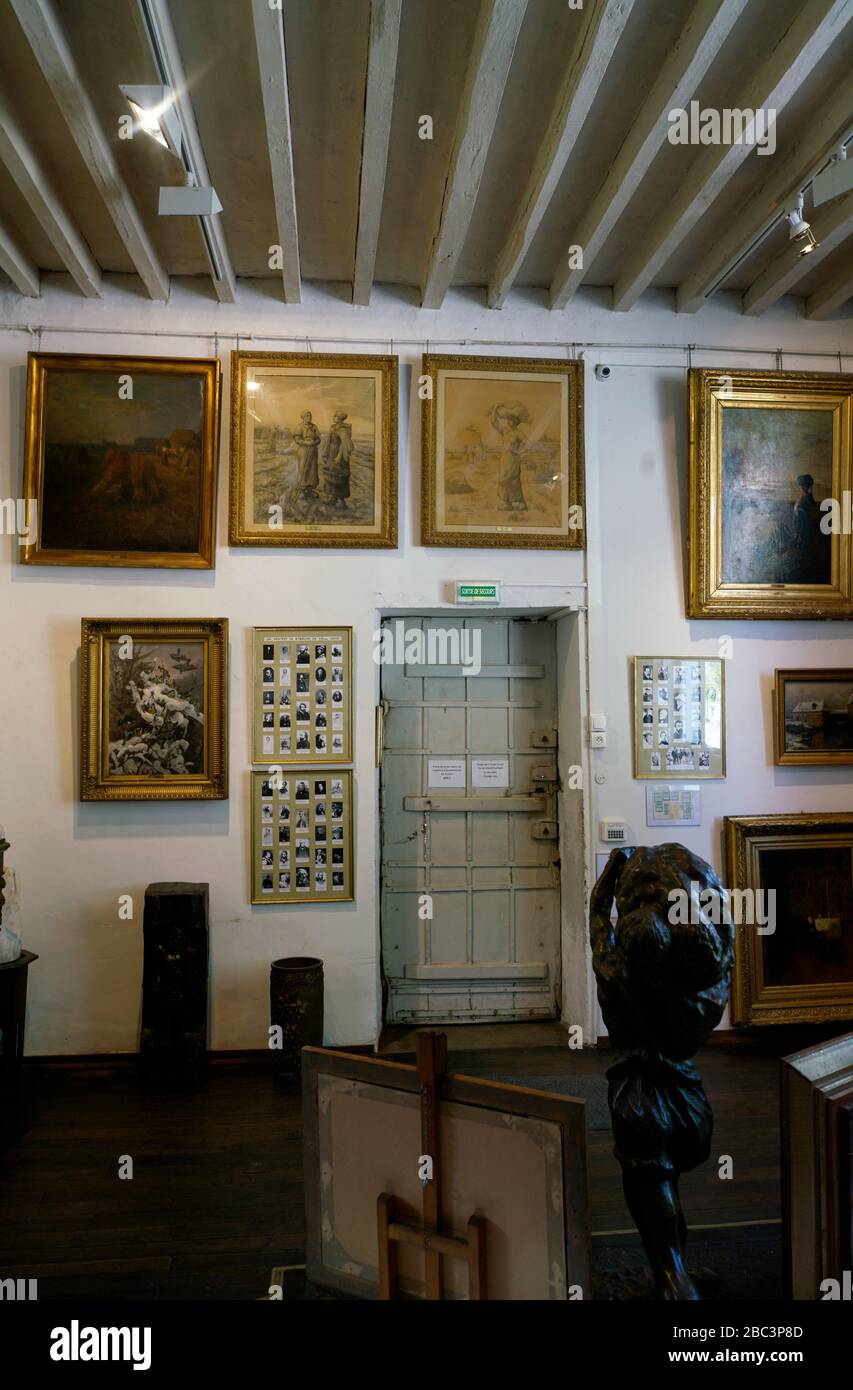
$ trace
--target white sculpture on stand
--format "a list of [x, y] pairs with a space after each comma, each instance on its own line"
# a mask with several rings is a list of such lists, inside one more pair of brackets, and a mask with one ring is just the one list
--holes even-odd
[[17, 885], [14, 873], [3, 865], [3, 855], [10, 845], [5, 839], [3, 830], [0, 826], [0, 965], [12, 962], [20, 958], [22, 952], [20, 928], [20, 905]]

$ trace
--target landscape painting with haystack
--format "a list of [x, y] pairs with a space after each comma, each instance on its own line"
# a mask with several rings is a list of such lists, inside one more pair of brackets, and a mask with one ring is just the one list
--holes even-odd
[[231, 544], [378, 546], [396, 542], [396, 358], [234, 353], [233, 358]]
[[422, 380], [432, 382], [432, 391], [424, 403], [424, 539], [426, 544], [561, 546], [583, 546], [583, 471], [582, 444], [578, 426], [581, 412], [582, 364], [528, 359], [491, 359], [425, 356]]
[[187, 568], [210, 568], [214, 563], [216, 467], [220, 368], [218, 361], [179, 359], [31, 354], [29, 365], [25, 495], [36, 500], [37, 537], [23, 552], [24, 563]]

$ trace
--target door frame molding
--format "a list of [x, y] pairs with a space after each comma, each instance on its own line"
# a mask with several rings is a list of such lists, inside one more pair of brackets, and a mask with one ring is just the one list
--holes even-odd
[[[585, 1045], [594, 1046], [597, 1040], [597, 996], [588, 939], [588, 899], [595, 876], [594, 841], [592, 822], [592, 760], [585, 732], [589, 718], [589, 659], [588, 614], [581, 586], [575, 594], [560, 586], [561, 602], [545, 601], [539, 588], [539, 601], [524, 605], [470, 608], [455, 604], [385, 605], [378, 595], [374, 613], [374, 633], [386, 618], [447, 620], [451, 618], [538, 618], [555, 623], [557, 699], [560, 849], [560, 891], [561, 1021], [564, 1026], [580, 1025]], [[380, 770], [375, 768], [374, 805], [376, 809], [375, 906], [375, 1033], [377, 1044], [382, 1028], [381, 854]], [[374, 704], [381, 699], [381, 665], [375, 663]], [[569, 786], [571, 768], [581, 768], [579, 788]]]

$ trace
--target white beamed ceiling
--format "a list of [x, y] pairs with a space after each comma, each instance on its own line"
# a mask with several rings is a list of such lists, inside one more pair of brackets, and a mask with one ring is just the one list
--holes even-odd
[[[784, 259], [788, 238], [778, 205], [853, 126], [853, 105], [842, 94], [853, 70], [853, 0], [585, 0], [582, 11], [556, 0], [281, 0], [287, 82], [276, 81], [275, 50], [264, 67], [275, 88], [267, 110], [289, 101], [290, 131], [268, 130], [251, 0], [166, 0], [209, 177], [222, 202], [222, 243], [237, 281], [264, 280], [271, 299], [285, 300], [282, 269], [269, 267], [269, 249], [288, 228], [288, 282], [295, 300], [300, 280], [353, 285], [361, 195], [378, 188], [379, 216], [364, 221], [366, 276], [417, 303], [431, 274], [431, 297], [440, 302], [447, 280], [484, 300], [491, 285], [548, 302], [549, 288], [559, 283], [574, 234], [608, 174], [650, 95], [689, 22], [710, 24], [723, 4], [733, 12], [721, 42], [703, 56], [695, 98], [704, 106], [742, 108], [773, 53], [808, 24], [792, 66], [794, 87], [778, 117], [776, 154], [749, 152], [714, 193], [692, 226], [667, 238], [665, 264], [655, 253], [681, 190], [702, 186], [708, 148], [661, 143], [632, 192], [578, 284], [608, 290], [628, 271], [694, 308], [717, 290], [750, 293], [760, 313], [777, 292], [801, 297], [804, 311], [850, 318], [853, 300], [835, 303], [853, 268], [853, 215], [832, 204], [808, 212], [817, 238], [831, 213], [832, 249], [792, 278]], [[178, 162], [144, 134], [120, 140], [119, 120], [128, 110], [118, 86], [159, 80], [140, 18], [140, 0], [0, 0], [0, 126], [9, 125], [29, 169], [28, 183], [0, 140], [0, 247], [7, 248], [0, 288], [31, 292], [34, 272], [97, 290], [98, 274], [135, 276], [143, 294], [166, 277], [197, 277], [200, 295], [215, 293], [199, 225], [192, 219], [158, 217], [158, 187], [181, 182]], [[76, 72], [117, 172], [118, 216], [101, 167], [88, 160], [47, 74], [60, 53]], [[792, 178], [766, 211], [778, 219], [757, 236], [749, 201], [771, 186], [775, 168]], [[572, 85], [595, 74], [594, 98], [567, 153], [560, 129], [572, 131]], [[387, 145], [376, 122], [363, 141], [373, 13], [372, 113], [386, 108], [394, 86]], [[540, 171], [548, 194], [530, 215], [529, 196]], [[718, 275], [714, 252], [733, 239], [738, 247]], [[398, 42], [381, 43], [381, 25], [398, 22]], [[278, 206], [270, 165], [282, 158]], [[423, 116], [432, 117], [433, 139], [418, 138]], [[140, 246], [149, 269], [147, 290], [139, 278]], [[22, 5], [38, 13], [39, 25], [22, 22]], [[527, 250], [513, 258], [519, 227]], [[43, 199], [33, 195], [35, 176], [43, 180]], [[57, 217], [44, 216], [48, 196]]]

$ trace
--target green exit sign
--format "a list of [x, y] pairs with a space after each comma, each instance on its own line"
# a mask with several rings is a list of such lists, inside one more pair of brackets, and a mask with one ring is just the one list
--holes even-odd
[[500, 582], [494, 581], [455, 581], [455, 599], [457, 603], [484, 604], [498, 604], [500, 600]]

